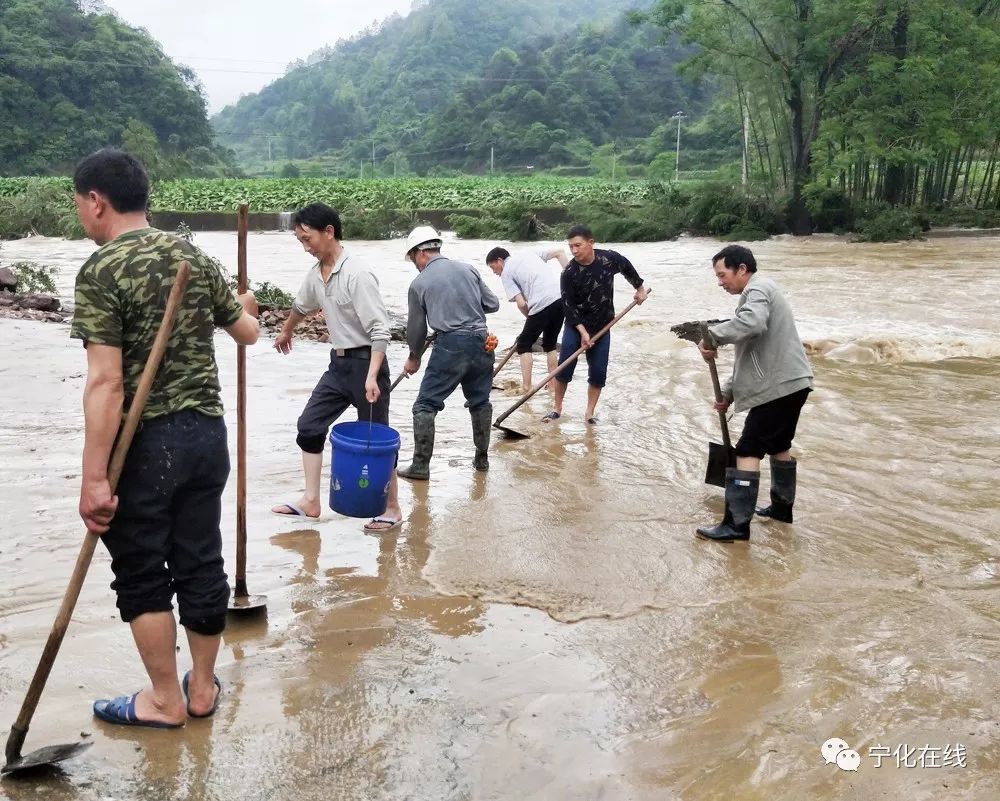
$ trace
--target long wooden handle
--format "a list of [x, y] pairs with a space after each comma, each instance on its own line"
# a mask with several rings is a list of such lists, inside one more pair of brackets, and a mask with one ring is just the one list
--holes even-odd
[[[246, 432], [246, 345], [237, 344], [237, 473], [236, 496], [236, 540], [237, 550], [234, 594], [238, 599], [249, 595], [246, 583], [247, 533], [246, 510], [246, 483], [247, 479], [246, 458], [247, 437]], [[240, 204], [238, 211], [238, 233], [237, 280], [239, 293], [245, 293], [248, 287], [247, 264], [248, 204]]]
[[[723, 397], [716, 364], [714, 359], [709, 359], [708, 363], [716, 401], [720, 403], [723, 401]], [[721, 409], [718, 413], [722, 433], [723, 443], [727, 448], [731, 448], [731, 440], [725, 413]], [[702, 340], [708, 342], [708, 325], [705, 323], [701, 323]]]
[[[6, 744], [5, 753], [8, 764], [20, 759], [22, 747], [35, 711], [60, 648], [94, 554], [99, 535], [87, 531], [62, 602], [18, 716]], [[108, 468], [108, 480], [113, 494], [117, 487], [132, 440], [137, 429], [153, 383], [166, 350], [173, 327], [190, 275], [190, 264], [186, 260], [180, 264], [167, 301], [165, 312], [124, 423], [120, 429]]]
[[[538, 392], [567, 365], [575, 361], [586, 349], [582, 346], [560, 364], [504, 413], [494, 421], [494, 426], [498, 426], [513, 412]], [[638, 301], [633, 301], [623, 311], [591, 337], [591, 343], [595, 342], [605, 334], [638, 304]], [[651, 288], [646, 296], [653, 294]]]
[[[401, 372], [392, 383], [390, 386], [390, 394], [403, 379], [407, 377], [406, 372]], [[435, 338], [436, 334], [426, 337], [420, 356], [426, 351]]]
[[511, 358], [516, 351], [517, 346], [516, 343], [510, 347], [510, 349], [504, 358], [500, 362], [492, 374], [494, 379]]

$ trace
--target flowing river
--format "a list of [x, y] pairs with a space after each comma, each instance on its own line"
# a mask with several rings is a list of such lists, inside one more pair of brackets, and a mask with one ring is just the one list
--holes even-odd
[[[458, 392], [440, 416], [430, 484], [399, 483], [406, 524], [381, 538], [363, 534], [360, 522], [327, 511], [321, 523], [304, 525], [270, 516], [270, 505], [297, 498], [302, 484], [294, 421], [327, 360], [327, 347], [301, 341], [284, 357], [263, 340], [248, 352], [249, 590], [267, 595], [267, 619], [235, 622], [226, 630], [218, 671], [226, 690], [216, 717], [172, 732], [106, 726], [91, 717], [92, 699], [137, 690], [145, 679], [126, 626], [116, 618], [108, 556], [100, 547], [24, 749], [89, 738], [95, 747], [53, 776], [0, 783], [0, 796], [12, 799], [239, 799], [471, 799], [656, 801], [873, 799], [993, 801], [1000, 796], [1000, 512], [998, 508], [1000, 338], [996, 321], [1000, 275], [991, 257], [998, 238], [959, 238], [867, 246], [819, 235], [808, 239], [777, 238], [753, 247], [761, 269], [785, 287], [813, 361], [817, 385], [803, 412], [796, 443], [800, 478], [794, 525], [755, 521], [751, 542], [722, 545], [696, 539], [694, 528], [721, 515], [722, 491], [703, 483], [708, 441], [720, 439], [706, 364], [668, 329], [677, 322], [730, 316], [736, 301], [716, 286], [708, 259], [721, 245], [707, 238], [620, 246], [655, 292], [613, 330], [612, 361], [596, 428], [583, 425], [585, 387], [579, 370], [559, 424], [538, 422], [549, 408], [543, 391], [509, 419], [532, 438], [492, 443], [490, 473], [475, 475], [469, 418]], [[0, 319], [0, 510], [0, 730], [13, 723], [75, 559], [83, 528], [77, 513], [85, 356], [65, 326]], [[311, 262], [290, 233], [262, 233], [249, 236], [249, 277], [294, 291]], [[60, 266], [59, 292], [69, 300], [75, 271], [94, 248], [90, 243], [37, 238], [3, 244], [3, 261], [32, 260]], [[376, 266], [389, 309], [402, 313], [413, 270], [395, 241], [348, 243]], [[391, 416], [408, 458], [418, 374], [393, 394]], [[227, 406], [235, 407], [235, 346], [222, 334], [216, 340]], [[861, 756], [856, 772], [825, 762], [820, 746], [836, 736]], [[493, 400], [497, 415], [518, 399], [517, 359], [505, 369]], [[235, 234], [207, 232], [196, 243], [235, 267]], [[445, 254], [480, 265], [492, 242], [447, 240]], [[524, 319], [507, 303], [490, 323], [506, 348]], [[227, 561], [234, 553], [235, 490], [229, 487], [224, 514]], [[394, 376], [403, 365], [404, 346], [393, 342], [388, 355]], [[632, 290], [619, 278], [618, 309], [628, 304]], [[499, 295], [501, 282], [483, 267], [488, 283]], [[226, 413], [235, 449], [235, 416]]]

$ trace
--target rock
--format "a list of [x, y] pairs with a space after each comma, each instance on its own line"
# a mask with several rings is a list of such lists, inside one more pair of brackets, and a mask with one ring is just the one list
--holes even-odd
[[15, 296], [9, 292], [4, 291], [0, 293], [0, 307], [8, 307], [13, 306]]
[[15, 295], [15, 303], [22, 308], [46, 312], [53, 312], [57, 311], [61, 308], [61, 304], [58, 298], [52, 296], [33, 293]]
[[11, 292], [15, 291], [17, 284], [17, 279], [13, 272], [10, 268], [5, 267], [0, 269], [0, 291], [7, 290]]
[[[325, 321], [321, 311], [309, 317], [300, 325], [295, 334], [297, 339], [326, 343], [330, 342]], [[259, 318], [262, 331], [275, 335], [280, 331], [288, 317], [290, 310], [269, 308], [261, 311]], [[394, 341], [405, 341], [406, 317], [390, 312], [390, 338]]]

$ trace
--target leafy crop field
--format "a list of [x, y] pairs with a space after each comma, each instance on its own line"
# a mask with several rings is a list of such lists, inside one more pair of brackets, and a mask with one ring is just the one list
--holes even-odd
[[[460, 178], [408, 178], [371, 180], [349, 179], [185, 179], [160, 182], [154, 186], [152, 209], [167, 211], [232, 211], [244, 201], [255, 211], [292, 211], [311, 202], [321, 201], [339, 208], [390, 209], [463, 209], [494, 208], [514, 203], [532, 207], [560, 207], [585, 198], [599, 198], [639, 203], [655, 191], [656, 184], [611, 182], [592, 179], [532, 177], [464, 177]], [[68, 178], [0, 178], [0, 197], [21, 194], [33, 185], [55, 185], [73, 191]]]

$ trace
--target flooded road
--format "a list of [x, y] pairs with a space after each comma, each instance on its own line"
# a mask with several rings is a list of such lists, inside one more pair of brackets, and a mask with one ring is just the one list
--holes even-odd
[[[675, 322], [731, 315], [736, 301], [715, 285], [708, 259], [721, 245], [708, 239], [614, 246], [632, 260], [655, 294], [616, 328], [598, 428], [583, 425], [584, 381], [570, 385], [563, 420], [550, 426], [537, 421], [549, 409], [542, 392], [507, 421], [532, 432], [529, 441], [493, 441], [489, 474], [474, 474], [469, 417], [457, 394], [440, 416], [430, 484], [400, 483], [405, 526], [378, 539], [332, 511], [309, 528], [268, 515], [271, 504], [297, 498], [301, 483], [294, 421], [328, 358], [325, 346], [301, 342], [284, 358], [263, 341], [249, 351], [249, 588], [268, 597], [267, 620], [236, 622], [226, 631], [218, 668], [226, 691], [216, 717], [173, 732], [105, 726], [90, 716], [92, 699], [138, 689], [145, 681], [127, 628], [116, 619], [108, 557], [100, 547], [24, 750], [89, 736], [95, 747], [52, 779], [0, 782], [0, 798], [25, 799], [569, 799], [657, 801], [1000, 798], [1000, 514], [996, 484], [1000, 454], [1000, 342], [996, 322], [1000, 272], [988, 257], [1000, 243], [990, 238], [853, 246], [835, 237], [777, 238], [753, 247], [762, 271], [785, 287], [813, 360], [817, 386], [802, 414], [796, 446], [800, 478], [795, 525], [755, 521], [750, 545], [701, 542], [693, 529], [721, 515], [721, 490], [702, 484], [708, 441], [719, 438], [708, 373], [695, 348], [668, 331]], [[84, 352], [62, 326], [0, 319], [5, 345], [0, 362], [0, 509], [0, 729], [13, 722], [72, 567], [83, 528], [77, 514]], [[249, 276], [294, 291], [310, 262], [290, 233], [249, 236]], [[92, 245], [40, 238], [3, 244], [4, 262], [27, 259], [63, 266], [58, 279], [64, 297]], [[402, 313], [413, 267], [401, 260], [399, 241], [349, 244], [376, 265], [389, 308]], [[393, 394], [391, 417], [408, 458], [418, 375]], [[862, 756], [856, 773], [825, 764], [819, 748], [837, 736]], [[235, 347], [224, 335], [217, 339], [226, 403], [235, 407]], [[196, 243], [235, 267], [235, 235], [198, 234]], [[490, 321], [505, 348], [524, 319], [507, 303]], [[448, 241], [445, 253], [480, 265], [492, 242]], [[516, 400], [519, 372], [513, 359], [493, 400], [497, 414]], [[235, 490], [230, 486], [223, 518], [228, 558], [234, 554]], [[388, 355], [395, 376], [406, 354], [395, 342]], [[625, 307], [632, 292], [622, 280], [616, 304]], [[235, 449], [235, 415], [226, 414]]]

